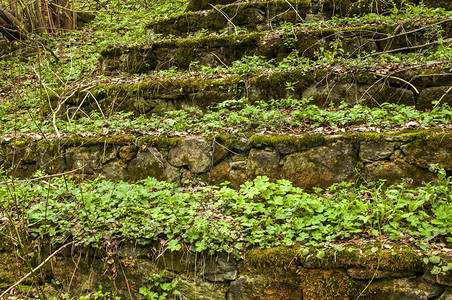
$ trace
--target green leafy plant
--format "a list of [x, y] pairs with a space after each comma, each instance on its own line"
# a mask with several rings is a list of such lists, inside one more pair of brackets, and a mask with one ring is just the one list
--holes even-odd
[[164, 270], [159, 273], [154, 274], [150, 275], [147, 279], [149, 281], [149, 285], [145, 287], [140, 287], [139, 292], [145, 299], [156, 300], [160, 300], [175, 299], [175, 296], [182, 294], [176, 289], [178, 282], [177, 280], [172, 280], [168, 281], [165, 277], [165, 272]]
[[284, 34], [282, 38], [285, 46], [287, 47], [285, 48], [291, 49], [295, 48], [296, 43], [298, 40], [297, 36], [295, 34], [295, 28], [293, 24], [285, 21], [280, 23], [280, 27]]
[[[254, 180], [243, 184], [238, 191], [224, 185], [220, 187], [188, 188], [150, 178], [137, 183], [111, 182], [100, 179], [78, 183], [70, 179], [56, 178], [52, 180], [52, 193], [48, 192], [49, 186], [43, 183], [24, 185], [11, 190], [4, 186], [0, 186], [0, 194], [4, 200], [1, 205], [0, 210], [5, 211], [15, 203], [19, 203], [24, 214], [20, 217], [27, 220], [27, 231], [31, 238], [49, 237], [53, 243], [60, 243], [70, 236], [79, 243], [100, 246], [110, 238], [121, 238], [134, 239], [142, 244], [161, 239], [173, 250], [179, 250], [183, 244], [190, 244], [193, 251], [225, 251], [239, 253], [251, 247], [271, 247], [276, 245], [302, 242], [307, 245], [319, 245], [360, 235], [365, 237], [378, 235], [380, 231], [386, 232], [391, 240], [396, 240], [403, 236], [412, 236], [418, 242], [435, 240], [440, 237], [452, 242], [450, 214], [452, 210], [451, 190], [452, 182], [441, 168], [438, 172], [438, 184], [428, 183], [418, 188], [412, 188], [409, 180], [396, 186], [343, 184], [334, 185], [325, 191], [319, 189], [314, 193], [307, 193], [285, 180], [274, 182], [265, 177], [258, 177]], [[155, 277], [158, 287], [164, 290], [173, 286], [168, 284], [160, 286], [162, 277]], [[11, 222], [17, 222], [16, 215], [10, 215]], [[208, 207], [216, 207], [214, 212]], [[78, 229], [74, 231], [74, 223]]]

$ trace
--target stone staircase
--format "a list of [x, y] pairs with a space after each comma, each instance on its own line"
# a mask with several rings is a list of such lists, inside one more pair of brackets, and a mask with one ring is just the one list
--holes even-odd
[[[310, 104], [333, 109], [344, 103], [352, 106], [358, 103], [371, 107], [392, 103], [414, 106], [420, 110], [431, 110], [436, 99], [452, 106], [452, 77], [450, 62], [446, 61], [425, 64], [369, 65], [335, 63], [323, 66], [279, 68], [280, 63], [295, 55], [317, 61], [325, 51], [343, 53], [359, 62], [365, 57], [387, 53], [416, 53], [420, 56], [426, 55], [421, 50], [437, 46], [440, 42], [435, 30], [442, 27], [442, 40], [452, 39], [452, 17], [434, 16], [391, 23], [348, 24], [325, 28], [293, 27], [289, 24], [331, 20], [335, 17], [350, 17], [371, 13], [388, 14], [393, 5], [387, 1], [286, 0], [223, 3], [207, 10], [191, 12], [145, 24], [150, 40], [142, 44], [109, 47], [100, 53], [99, 68], [108, 79], [86, 85], [57, 90], [42, 101], [42, 113], [48, 115], [57, 112], [56, 118], [75, 118], [101, 111], [106, 117], [118, 112], [131, 112], [132, 117], [144, 116], [150, 120], [175, 110], [194, 108], [205, 112], [223, 101], [247, 98], [250, 103], [307, 98], [312, 98]], [[252, 132], [236, 135], [227, 130], [210, 135], [181, 134], [177, 135], [141, 134], [66, 136], [56, 139], [47, 138], [5, 139], [0, 146], [0, 162], [15, 178], [28, 178], [41, 169], [45, 174], [73, 173], [82, 178], [93, 178], [100, 174], [110, 180], [135, 181], [149, 177], [181, 183], [191, 179], [217, 185], [227, 181], [235, 188], [257, 176], [267, 176], [271, 180], [286, 179], [309, 191], [345, 181], [377, 181], [384, 178], [389, 183], [399, 183], [404, 178], [411, 178], [415, 186], [436, 179], [431, 164], [452, 172], [452, 133], [446, 128], [420, 129], [413, 125], [387, 132], [378, 128], [350, 131], [295, 133], [286, 130], [279, 133]], [[381, 261], [370, 247], [365, 252], [333, 250], [327, 254], [328, 266], [314, 255], [294, 249], [253, 250], [248, 261], [235, 262], [224, 256], [209, 256], [205, 268], [196, 265], [197, 254], [180, 251], [156, 258], [160, 268], [182, 274], [188, 267], [207, 279], [193, 288], [193, 278], [182, 275], [190, 299], [301, 299], [332, 299], [355, 299], [377, 273], [380, 280], [372, 284], [363, 297], [372, 299], [452, 299], [450, 275], [436, 279], [422, 267], [421, 259], [412, 250], [399, 248], [409, 255], [401, 258], [411, 263], [395, 268], [394, 251], [386, 249], [380, 272], [373, 274], [375, 264]], [[150, 247], [133, 247], [123, 244], [117, 258], [127, 269], [121, 274], [138, 279], [131, 283], [132, 289], [154, 268]], [[267, 64], [261, 71], [227, 72], [236, 62], [250, 56], [260, 56]], [[76, 272], [72, 260], [61, 258], [54, 264], [64, 266], [56, 271], [59, 279]], [[94, 275], [107, 285], [105, 265], [97, 256], [90, 264], [98, 266]], [[92, 273], [84, 272], [74, 277], [74, 286], [82, 289]], [[423, 1], [429, 7], [451, 10], [451, 1]], [[117, 281], [125, 298], [130, 284], [120, 274]], [[194, 69], [224, 67], [225, 71], [204, 75]], [[161, 78], [174, 68], [185, 73], [177, 78]], [[395, 5], [401, 6], [403, 1], [395, 1]]]
[[[394, 5], [401, 7], [400, 1], [393, 4], [383, 1], [352, 2], [345, 5], [337, 5], [332, 1], [261, 1], [220, 5], [205, 11], [192, 12], [148, 23], [149, 41], [131, 46], [109, 47], [101, 52], [100, 67], [110, 79], [53, 94], [43, 101], [43, 112], [50, 113], [60, 107], [61, 117], [75, 117], [81, 112], [86, 115], [99, 110], [106, 116], [123, 111], [152, 118], [174, 110], [194, 108], [204, 111], [221, 102], [246, 97], [250, 102], [311, 98], [311, 103], [323, 107], [337, 107], [344, 102], [349, 105], [361, 104], [376, 108], [385, 102], [413, 106], [420, 110], [431, 109], [435, 99], [452, 105], [450, 64], [446, 61], [423, 64], [398, 64], [389, 68], [382, 64], [374, 66], [333, 64], [314, 67], [277, 68], [278, 63], [296, 53], [299, 57], [320, 60], [319, 51], [334, 51], [346, 54], [347, 58], [360, 62], [365, 57], [385, 53], [418, 53], [426, 56], [420, 50], [437, 45], [439, 37], [434, 31], [442, 27], [442, 40], [452, 38], [452, 21], [450, 17], [438, 15], [389, 23], [381, 19], [370, 24], [348, 24], [325, 28], [298, 27], [282, 28], [288, 22], [308, 24], [310, 20], [330, 20], [335, 17], [362, 16], [376, 11], [385, 16]], [[363, 179], [368, 180], [387, 179], [392, 184], [404, 178], [415, 178], [416, 183], [433, 180], [434, 174], [428, 170], [431, 163], [452, 171], [447, 161], [451, 155], [450, 134], [439, 129], [430, 131], [385, 133], [353, 133], [331, 136], [320, 134], [295, 136], [287, 131], [273, 137], [252, 132], [241, 136], [232, 136], [226, 131], [215, 136], [141, 137], [68, 138], [54, 142], [37, 142], [8, 146], [3, 161], [10, 163], [9, 153], [31, 153], [18, 162], [16, 175], [26, 176], [38, 169], [54, 172], [78, 169], [79, 173], [90, 175], [103, 174], [110, 180], [136, 180], [151, 176], [164, 180], [181, 181], [198, 178], [214, 185], [228, 180], [235, 187], [262, 174], [273, 179], [287, 179], [304, 188], [325, 187], [335, 182]], [[194, 67], [233, 66], [237, 60], [256, 55], [268, 63], [258, 72], [222, 72], [210, 75], [193, 72]], [[184, 72], [183, 76], [176, 79], [166, 79], [164, 70], [172, 68]], [[450, 9], [450, 4], [432, 1], [426, 5]], [[192, 35], [201, 30], [205, 36], [197, 37]]]

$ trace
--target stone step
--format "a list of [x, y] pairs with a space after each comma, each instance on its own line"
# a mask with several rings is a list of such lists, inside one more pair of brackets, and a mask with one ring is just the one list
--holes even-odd
[[308, 3], [298, 3], [298, 1], [279, 1], [267, 1], [240, 3], [233, 3], [229, 5], [218, 6], [208, 11], [196, 12], [191, 12], [162, 19], [152, 21], [146, 25], [146, 29], [153, 34], [158, 34], [164, 37], [172, 36], [185, 37], [198, 34], [219, 33], [231, 34], [240, 31], [272, 30], [274, 26], [279, 26], [279, 22], [287, 22], [296, 23], [306, 19], [311, 14], [313, 19], [320, 12], [320, 5]]
[[[388, 2], [398, 4], [402, 1], [395, 0], [391, 1], [381, 0], [360, 0], [362, 1], [350, 0], [337, 1], [331, 0], [324, 0], [319, 2], [323, 10], [342, 13], [350, 13], [353, 9], [359, 11], [373, 8], [378, 12], [384, 7], [388, 5]], [[218, 8], [229, 4], [233, 4], [242, 1], [232, 0], [211, 0], [207, 1], [203, 0], [191, 0], [187, 8], [188, 11], [195, 11], [211, 9], [214, 4]], [[433, 8], [441, 7], [452, 11], [452, 3], [448, 0], [423, 0], [422, 2], [428, 7], [435, 7]], [[317, 0], [302, 0], [298, 2], [302, 5], [310, 4], [312, 6], [319, 5]], [[417, 4], [422, 1], [417, 0], [409, 0], [405, 2]], [[253, 1], [257, 3], [262, 1]]]
[[[243, 299], [304, 299], [308, 300], [331, 299], [357, 299], [358, 295], [365, 299], [437, 299], [446, 300], [452, 298], [452, 275], [450, 270], [433, 276], [429, 270], [438, 266], [431, 262], [425, 263], [425, 259], [432, 257], [431, 251], [421, 250], [412, 245], [406, 245], [406, 241], [385, 243], [384, 247], [378, 241], [361, 241], [355, 244], [343, 244], [322, 248], [309, 247], [300, 245], [275, 247], [268, 249], [254, 249], [238, 260], [228, 253], [195, 253], [186, 250], [170, 251], [165, 243], [150, 242], [150, 245], [142, 246], [131, 240], [118, 243], [114, 250], [106, 251], [102, 249], [83, 246], [76, 246], [57, 254], [51, 268], [44, 269], [46, 273], [38, 283], [39, 291], [52, 295], [66, 293], [71, 297], [91, 294], [103, 287], [102, 293], [111, 293], [121, 299], [142, 299], [140, 288], [149, 285], [148, 274], [164, 274], [164, 282], [177, 282], [176, 289], [184, 299], [238, 300]], [[8, 247], [0, 253], [0, 278], [7, 288], [16, 282], [15, 278], [22, 278], [25, 274], [28, 266], [13, 255], [14, 248]], [[30, 287], [28, 296], [42, 296], [33, 288], [37, 283], [28, 278], [20, 288]], [[115, 276], [111, 276], [112, 270], [123, 270]], [[73, 259], [87, 255], [88, 259]], [[443, 261], [450, 262], [444, 253]], [[443, 244], [433, 244], [444, 249]], [[207, 299], [198, 295], [208, 295]], [[316, 254], [321, 252], [322, 256]]]
[[152, 43], [132, 46], [111, 46], [101, 51], [100, 64], [103, 71], [110, 75], [113, 71], [125, 72], [132, 74], [149, 72], [174, 68], [181, 70], [188, 70], [193, 63], [210, 67], [225, 66], [230, 67], [234, 61], [240, 60], [245, 56], [260, 56], [268, 60], [279, 62], [297, 50], [300, 56], [314, 60], [321, 59], [324, 55], [334, 53], [337, 57], [343, 54], [347, 57], [365, 56], [372, 52], [399, 53], [414, 52], [424, 49], [430, 49], [436, 45], [438, 25], [443, 28], [442, 38], [447, 42], [452, 38], [452, 18], [430, 19], [407, 21], [402, 27], [398, 24], [365, 25], [323, 29], [309, 29], [284, 31], [259, 32], [246, 34], [223, 36], [212, 36], [172, 40], [163, 40]]
[[111, 180], [135, 181], [149, 177], [177, 182], [199, 179], [210, 184], [220, 184], [228, 180], [234, 189], [257, 176], [268, 176], [271, 180], [286, 179], [309, 191], [315, 187], [325, 188], [334, 183], [347, 182], [359, 180], [374, 181], [385, 178], [388, 183], [398, 183], [404, 178], [409, 178], [416, 185], [434, 180], [437, 178], [430, 167], [434, 164], [452, 173], [452, 133], [434, 129], [415, 131], [410, 130], [388, 133], [350, 133], [338, 135], [308, 134], [299, 136], [279, 135], [272, 136], [256, 135], [234, 137], [225, 134], [210, 138], [192, 136], [172, 138], [160, 136], [123, 136], [88, 138], [74, 136], [66, 139], [52, 140], [14, 139], [0, 143], [0, 163], [5, 170], [16, 178], [30, 177], [37, 169], [49, 174], [70, 172], [92, 178], [100, 174]]
[[207, 11], [190, 12], [162, 19], [158, 19], [151, 22], [146, 25], [146, 29], [155, 34], [159, 34], [165, 37], [169, 36], [186, 37], [191, 35], [211, 33], [224, 33], [229, 34], [244, 30], [247, 31], [256, 31], [271, 30], [279, 26], [280, 22], [286, 22], [295, 23], [330, 19], [333, 15], [339, 17], [358, 15], [373, 12], [382, 12], [392, 8], [396, 5], [400, 7], [401, 1], [397, 1], [393, 4], [389, 2], [379, 2], [375, 6], [375, 1], [371, 0], [350, 3], [350, 5], [332, 0], [322, 1], [302, 1], [294, 0], [286, 1], [279, 0], [275, 1], [236, 2], [226, 5], [218, 5]]
[[[232, 75], [228, 77], [215, 79], [197, 78], [190, 78], [174, 80], [164, 79], [112, 80], [106, 83], [94, 83], [89, 86], [81, 87], [76, 90], [58, 91], [42, 101], [43, 113], [48, 115], [61, 104], [60, 113], [65, 117], [89, 115], [93, 110], [108, 116], [118, 111], [132, 112], [136, 115], [146, 114], [149, 118], [154, 114], [162, 115], [166, 112], [191, 107], [206, 110], [208, 107], [226, 100], [248, 98], [250, 102], [292, 98], [299, 99], [312, 97], [311, 103], [325, 108], [332, 104], [337, 106], [343, 101], [350, 105], [358, 103], [372, 107], [385, 103], [394, 103], [414, 106], [420, 110], [432, 109], [432, 101], [440, 101], [452, 105], [452, 94], [449, 90], [452, 79], [452, 74], [445, 64], [433, 64], [429, 66], [423, 65], [411, 66], [395, 70], [375, 69], [342, 68], [309, 70], [296, 70], [270, 73], [259, 76]], [[286, 88], [289, 82], [291, 89]]]

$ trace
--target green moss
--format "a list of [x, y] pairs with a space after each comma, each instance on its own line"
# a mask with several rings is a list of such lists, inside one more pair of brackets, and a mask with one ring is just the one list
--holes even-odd
[[233, 75], [225, 78], [219, 79], [215, 79], [211, 80], [210, 85], [219, 86], [229, 87], [232, 86], [236, 86], [242, 83], [244, 79], [243, 76], [239, 75]]
[[372, 141], [379, 142], [384, 141], [386, 136], [388, 135], [384, 133], [372, 132], [361, 132], [357, 133], [346, 133], [343, 135], [344, 139], [347, 139], [358, 142], [365, 141]]
[[[370, 244], [352, 246], [342, 249], [321, 249], [298, 246], [287, 247], [283, 246], [270, 249], [254, 249], [247, 253], [244, 273], [257, 274], [273, 278], [278, 281], [290, 279], [302, 287], [303, 295], [310, 299], [327, 299], [338, 296], [342, 299], [354, 299], [368, 282], [354, 279], [347, 275], [345, 268], [360, 268], [373, 272], [378, 266], [379, 270], [394, 271], [412, 270], [416, 272], [422, 272], [423, 268], [422, 258], [412, 249], [403, 245], [394, 245], [389, 249], [381, 249], [378, 245]], [[323, 250], [325, 254], [322, 260], [315, 257], [318, 250]], [[376, 252], [372, 251], [372, 247], [378, 247]]]
[[364, 244], [353, 247], [350, 247], [339, 250], [331, 248], [329, 249], [323, 249], [325, 256], [321, 259], [317, 258], [315, 254], [322, 249], [311, 248], [300, 246], [296, 246], [290, 247], [284, 246], [268, 249], [259, 249], [251, 250], [247, 255], [247, 259], [249, 263], [259, 268], [269, 266], [286, 266], [290, 263], [295, 264], [309, 265], [312, 268], [328, 269], [358, 267], [373, 270], [379, 265], [380, 270], [398, 271], [409, 270], [422, 270], [422, 259], [413, 249], [403, 245], [398, 245], [388, 249], [380, 249], [379, 247], [377, 252], [373, 252], [372, 248], [380, 246], [373, 244]]
[[101, 138], [93, 137], [95, 138], [89, 137], [82, 137], [74, 135], [69, 138], [65, 139], [60, 142], [62, 146], [68, 146], [66, 147], [77, 146], [91, 146], [96, 145], [100, 143], [102, 143], [105, 138]]
[[292, 261], [295, 267], [299, 262], [298, 260], [301, 255], [301, 249], [294, 247], [281, 246], [269, 249], [253, 249], [247, 253], [246, 258], [249, 263], [250, 264], [259, 268], [271, 266], [278, 267], [282, 267], [290, 265]]
[[446, 141], [446, 143], [452, 139], [451, 134], [447, 133], [441, 134], [442, 130], [438, 128], [430, 128], [432, 129], [410, 130], [404, 130], [396, 132], [385, 133], [371, 132], [348, 133], [344, 133], [341, 137], [342, 140], [350, 140], [356, 142], [367, 141], [371, 141], [380, 142], [389, 140], [390, 141], [400, 141], [407, 142], [416, 141], [420, 143], [424, 144], [428, 141], [432, 141], [436, 140], [441, 141]]
[[300, 285], [303, 291], [303, 296], [307, 299], [356, 299], [359, 293], [365, 286], [366, 282], [354, 280], [349, 277], [344, 270], [332, 269], [334, 270], [308, 269], [303, 268], [298, 271], [301, 283]]
[[442, 131], [442, 129], [438, 128], [430, 128], [432, 129], [410, 130], [404, 130], [398, 133], [392, 135], [388, 135], [388, 137], [394, 138], [398, 138], [404, 141], [410, 142], [415, 140], [420, 143], [425, 144], [426, 144], [427, 140], [430, 140], [436, 136], [441, 135]]
[[9, 145], [15, 148], [23, 148], [29, 146], [31, 145], [29, 144], [34, 144], [34, 140], [27, 138], [23, 139], [12, 140], [9, 144]]
[[314, 82], [314, 77], [313, 73], [307, 73], [301, 70], [294, 70], [287, 72], [277, 72], [272, 74], [268, 76], [266, 75], [258, 77], [254, 79], [260, 88], [272, 89], [276, 88], [286, 90], [286, 82], [300, 82], [301, 79], [303, 83], [308, 83], [307, 85], [311, 84], [311, 82]]
[[136, 138], [136, 139], [135, 143], [139, 146], [145, 145], [148, 144], [158, 148], [159, 149], [169, 149], [174, 147], [178, 145], [182, 139], [181, 137], [170, 137], [161, 136], [157, 137], [144, 137]]
[[114, 135], [116, 136], [109, 137], [103, 140], [106, 144], [123, 145], [129, 145], [135, 143], [135, 142], [137, 139], [136, 137], [128, 135]]
[[257, 145], [261, 144], [262, 145], [272, 146], [281, 145], [291, 145], [295, 146], [300, 149], [304, 149], [309, 148], [320, 146], [326, 144], [327, 140], [326, 136], [322, 134], [306, 134], [301, 136], [276, 135], [272, 136], [254, 135], [250, 137], [252, 144]]

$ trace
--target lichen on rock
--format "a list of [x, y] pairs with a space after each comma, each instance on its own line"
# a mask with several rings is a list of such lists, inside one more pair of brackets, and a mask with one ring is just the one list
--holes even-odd
[[321, 187], [325, 188], [335, 182], [350, 181], [355, 175], [355, 163], [356, 151], [352, 145], [342, 142], [327, 146], [317, 147], [301, 153], [297, 153], [290, 155], [286, 158], [282, 168], [282, 177], [291, 181], [297, 186], [307, 189], [311, 189], [314, 187]]
[[180, 178], [180, 173], [177, 168], [170, 165], [163, 157], [161, 153], [154, 148], [148, 148], [147, 150], [138, 152], [136, 158], [130, 161], [128, 165], [128, 171], [130, 179], [134, 181], [142, 179], [149, 177], [153, 177], [159, 180], [166, 180], [178, 182]]
[[195, 137], [189, 137], [182, 139], [178, 146], [170, 150], [168, 154], [168, 160], [170, 164], [177, 167], [188, 166], [189, 170], [194, 173], [202, 173], [207, 171], [211, 167], [212, 163], [212, 148], [203, 138]]

